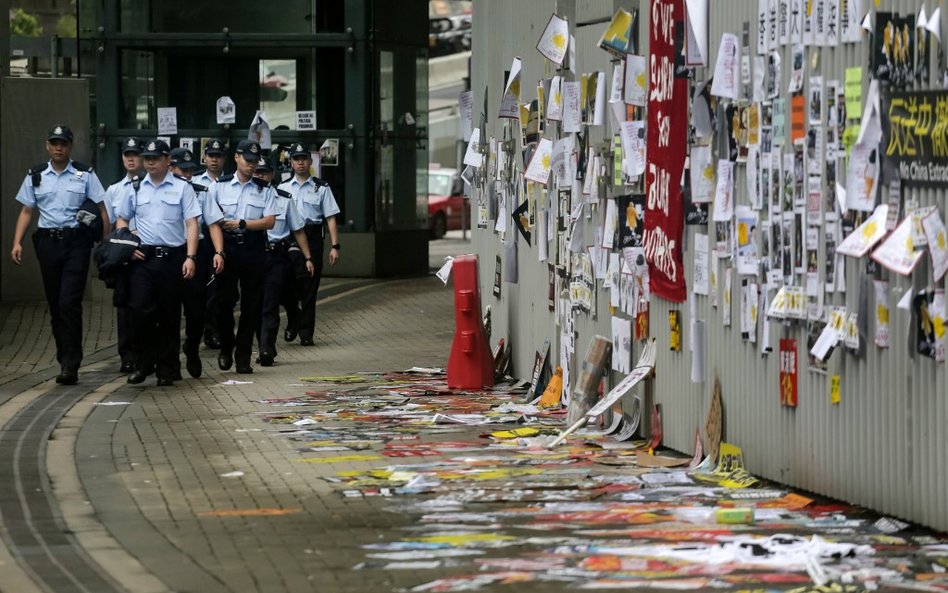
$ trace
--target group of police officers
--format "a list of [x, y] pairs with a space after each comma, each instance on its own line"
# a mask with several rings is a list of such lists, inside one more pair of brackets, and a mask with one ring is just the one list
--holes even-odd
[[[340, 211], [328, 183], [311, 175], [312, 159], [308, 147], [298, 142], [289, 147], [293, 178], [275, 186], [275, 164], [256, 141], [242, 140], [235, 146], [235, 173], [223, 175], [227, 154], [225, 141], [211, 138], [203, 148], [205, 170], [197, 175], [198, 161], [188, 148], [171, 148], [164, 140], [128, 138], [123, 144], [122, 160], [126, 176], [105, 190], [90, 167], [72, 160], [73, 135], [66, 125], [54, 126], [45, 141], [49, 161], [30, 169], [16, 197], [22, 205], [15, 230], [11, 256], [16, 265], [23, 262], [22, 242], [38, 210], [38, 227], [32, 238], [40, 266], [61, 372], [55, 380], [62, 384], [76, 384], [82, 356], [82, 300], [94, 243], [100, 241], [122, 255], [121, 272], [126, 290], [116, 291], [118, 350], [129, 383], [138, 384], [154, 373], [160, 387], [182, 378], [179, 351], [184, 353], [188, 375], [199, 378], [203, 372], [199, 351], [202, 338], [207, 347], [219, 349], [218, 367], [252, 374], [251, 353], [255, 336], [258, 347], [257, 364], [274, 365], [281, 305], [288, 316], [283, 340], [312, 347], [315, 324], [315, 303], [322, 271], [324, 235], [328, 232], [332, 245], [327, 259], [332, 266], [341, 254], [335, 217]], [[181, 348], [181, 310], [185, 317], [185, 340]], [[240, 314], [236, 329], [234, 311], [239, 301]], [[102, 229], [88, 223], [97, 217]]]

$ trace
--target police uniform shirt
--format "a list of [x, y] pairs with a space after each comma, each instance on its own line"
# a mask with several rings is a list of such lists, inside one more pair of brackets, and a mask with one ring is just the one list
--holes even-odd
[[322, 224], [326, 218], [338, 214], [340, 210], [328, 184], [324, 182], [316, 183], [315, 178], [311, 177], [301, 184], [295, 176], [291, 180], [280, 184], [279, 188], [289, 192], [294, 196], [294, 200], [305, 225], [314, 224]]
[[[124, 198], [126, 190], [131, 186], [133, 178], [126, 176], [125, 178], [109, 186], [105, 191], [105, 198], [104, 202], [110, 219], [114, 223], [116, 219], [115, 212], [119, 202]], [[134, 230], [135, 226], [134, 219], [128, 221], [130, 230]]]
[[105, 192], [96, 175], [90, 171], [78, 171], [71, 161], [61, 173], [57, 173], [49, 163], [40, 175], [40, 184], [34, 187], [32, 175], [26, 176], [16, 197], [17, 201], [30, 208], [39, 210], [38, 228], [77, 228], [79, 223], [76, 217], [78, 210], [87, 197], [96, 203], [102, 203], [105, 198]]
[[291, 233], [303, 228], [304, 224], [293, 199], [276, 196], [275, 203], [278, 211], [273, 229], [267, 230], [268, 241], [279, 241], [287, 238]]
[[137, 232], [143, 245], [176, 247], [186, 244], [185, 226], [180, 221], [195, 218], [200, 214], [200, 208], [193, 190], [188, 183], [177, 178], [169, 172], [161, 182], [156, 185], [148, 174], [142, 182], [137, 193], [129, 186], [115, 211], [118, 216], [126, 220], [136, 218]]
[[209, 225], [222, 219], [233, 220], [255, 220], [269, 216], [274, 216], [279, 213], [275, 200], [273, 188], [268, 187], [262, 188], [252, 181], [241, 184], [237, 177], [224, 178], [216, 183], [212, 184], [205, 201], [208, 204], [214, 204], [220, 206], [221, 214], [215, 217], [212, 216], [211, 208], [205, 207], [205, 220]]

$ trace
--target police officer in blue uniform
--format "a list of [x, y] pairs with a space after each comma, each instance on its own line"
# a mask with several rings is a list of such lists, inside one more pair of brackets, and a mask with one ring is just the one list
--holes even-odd
[[[226, 153], [227, 143], [221, 138], [209, 138], [204, 147], [204, 160], [206, 169], [201, 173], [193, 177], [193, 181], [208, 188], [223, 174], [223, 170], [226, 163]], [[204, 342], [207, 347], [213, 349], [221, 348], [216, 325], [216, 316], [214, 312], [217, 310], [216, 301], [217, 286], [216, 277], [211, 275], [206, 290], [205, 321], [204, 334]]]
[[[125, 173], [125, 177], [109, 186], [106, 190], [106, 204], [110, 220], [116, 220], [114, 210], [117, 203], [123, 196], [129, 185], [141, 182], [142, 172], [141, 141], [134, 137], [129, 137], [123, 142], [122, 151], [122, 163]], [[117, 347], [121, 362], [120, 373], [127, 374], [134, 371], [134, 363], [132, 353], [131, 321], [126, 304], [116, 304]], [[134, 223], [130, 220], [130, 227], [134, 229]]]
[[292, 194], [304, 224], [304, 230], [315, 271], [312, 277], [299, 281], [297, 285], [297, 296], [300, 302], [300, 321], [297, 328], [288, 327], [284, 336], [287, 341], [293, 341], [298, 333], [301, 345], [312, 346], [315, 326], [315, 305], [323, 267], [323, 247], [325, 231], [328, 229], [331, 241], [331, 248], [328, 259], [330, 265], [334, 265], [338, 259], [341, 247], [339, 243], [337, 225], [335, 217], [340, 211], [328, 183], [311, 175], [312, 161], [310, 151], [303, 143], [294, 143], [289, 150], [295, 178], [281, 184], [279, 188]]
[[[214, 314], [207, 311], [207, 287], [214, 275], [223, 271], [224, 265], [223, 236], [219, 225], [215, 224], [208, 226], [204, 223], [203, 215], [198, 215], [199, 239], [195, 276], [185, 282], [184, 292], [182, 301], [185, 321], [185, 339], [183, 347], [188, 373], [195, 378], [200, 377], [204, 369], [199, 353], [199, 347], [206, 326], [205, 318]], [[207, 207], [218, 208], [216, 204], [207, 204], [207, 193], [209, 186], [198, 183], [192, 178], [197, 165], [192, 152], [185, 148], [179, 147], [171, 150], [170, 154], [171, 172], [177, 177], [189, 183], [195, 192], [201, 211]]]
[[[34, 209], [39, 211], [38, 228], [32, 238], [39, 262], [61, 371], [56, 378], [57, 383], [70, 385], [78, 382], [78, 371], [82, 358], [82, 300], [88, 273], [93, 242], [109, 234], [110, 229], [104, 189], [91, 168], [70, 158], [73, 146], [73, 133], [66, 125], [57, 125], [48, 134], [46, 144], [49, 162], [30, 168], [16, 197], [22, 206], [16, 223], [11, 253], [14, 263], [21, 265], [23, 254], [22, 241], [31, 224]], [[101, 236], [97, 236], [79, 222], [77, 216], [87, 199], [93, 203], [102, 223]]]
[[128, 382], [134, 384], [142, 383], [153, 369], [157, 376], [157, 386], [171, 386], [179, 367], [181, 300], [184, 281], [193, 277], [195, 273], [198, 244], [198, 217], [201, 212], [195, 193], [189, 184], [170, 173], [170, 149], [164, 141], [155, 138], [146, 144], [142, 153], [147, 174], [136, 191], [129, 187], [116, 210], [118, 228], [127, 227], [128, 221], [134, 218], [141, 243], [131, 267], [130, 290], [128, 305], [134, 316], [134, 349], [136, 370], [128, 378]]
[[[261, 325], [258, 344], [259, 356], [257, 360], [262, 366], [272, 366], [277, 353], [276, 348], [277, 336], [279, 328], [279, 309], [282, 304], [287, 311], [287, 327], [297, 327], [299, 312], [293, 289], [294, 273], [289, 257], [290, 249], [297, 245], [306, 259], [306, 269], [311, 277], [316, 270], [311, 258], [301, 219], [291, 194], [277, 187], [276, 205], [278, 210], [274, 227], [267, 231], [267, 254]], [[257, 165], [255, 176], [268, 184], [272, 184], [275, 171], [269, 158], [261, 157]]]
[[[220, 206], [222, 214], [214, 218], [205, 210], [205, 220], [209, 225], [219, 221], [224, 232], [224, 241], [227, 264], [222, 274], [218, 275], [218, 308], [217, 325], [220, 341], [218, 363], [220, 370], [228, 370], [236, 363], [237, 373], [253, 373], [250, 361], [254, 334], [259, 330], [266, 265], [266, 231], [273, 228], [278, 211], [275, 204], [274, 191], [267, 183], [254, 183], [254, 172], [261, 153], [260, 144], [250, 140], [243, 140], [238, 143], [235, 156], [236, 174], [223, 176], [211, 187], [207, 200]], [[235, 337], [234, 331], [234, 307], [240, 299], [240, 319]]]

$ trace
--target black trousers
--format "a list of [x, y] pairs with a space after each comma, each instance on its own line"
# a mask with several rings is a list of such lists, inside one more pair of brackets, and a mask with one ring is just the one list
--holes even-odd
[[50, 313], [52, 330], [56, 345], [57, 359], [63, 369], [77, 371], [82, 361], [82, 303], [90, 262], [92, 239], [85, 229], [64, 229], [60, 231], [39, 228], [33, 236], [34, 247], [39, 261], [46, 299]]
[[294, 272], [285, 250], [268, 251], [266, 262], [266, 269], [258, 347], [260, 353], [267, 353], [275, 357], [277, 353], [276, 346], [280, 322], [280, 307], [283, 306], [287, 314], [287, 328], [294, 328], [298, 326], [300, 313], [293, 284], [294, 280]]
[[[222, 353], [232, 353], [237, 363], [249, 364], [254, 336], [260, 327], [266, 266], [265, 235], [259, 231], [246, 233], [245, 242], [239, 243], [231, 236], [225, 235], [225, 251], [227, 258], [223, 273], [217, 276], [217, 325]], [[234, 307], [240, 300], [240, 317], [235, 337], [234, 330], [235, 322]]]
[[193, 348], [195, 352], [199, 348], [207, 323], [207, 318], [212, 318], [214, 314], [207, 314], [207, 311], [214, 311], [208, 308], [208, 283], [214, 275], [213, 268], [213, 247], [207, 235], [199, 243], [195, 265], [196, 269], [194, 277], [184, 281], [184, 287], [182, 303], [185, 321], [185, 348]]
[[131, 315], [127, 306], [116, 306], [117, 338], [117, 348], [122, 363], [134, 362], [132, 334], [133, 329], [132, 324]]
[[306, 234], [311, 256], [314, 262], [315, 270], [313, 277], [307, 277], [303, 279], [297, 280], [297, 293], [300, 303], [300, 310], [299, 325], [297, 326], [298, 334], [301, 339], [313, 339], [315, 327], [315, 305], [323, 268], [323, 244], [322, 225], [311, 225], [306, 227]]
[[146, 254], [146, 260], [134, 262], [131, 267], [128, 305], [133, 321], [133, 338], [135, 363], [138, 370], [150, 372], [153, 368], [159, 378], [173, 379], [180, 367], [180, 340], [181, 306], [184, 281], [182, 277], [182, 268], [186, 254], [186, 246], [171, 248], [170, 253], [162, 257], [149, 253], [148, 247], [142, 247]]

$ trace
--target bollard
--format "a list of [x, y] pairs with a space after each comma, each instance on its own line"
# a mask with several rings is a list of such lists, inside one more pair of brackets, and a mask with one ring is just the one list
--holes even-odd
[[494, 363], [480, 314], [480, 302], [476, 255], [462, 255], [454, 259], [452, 271], [455, 298], [456, 330], [447, 367], [447, 383], [449, 388], [474, 389], [494, 386]]

